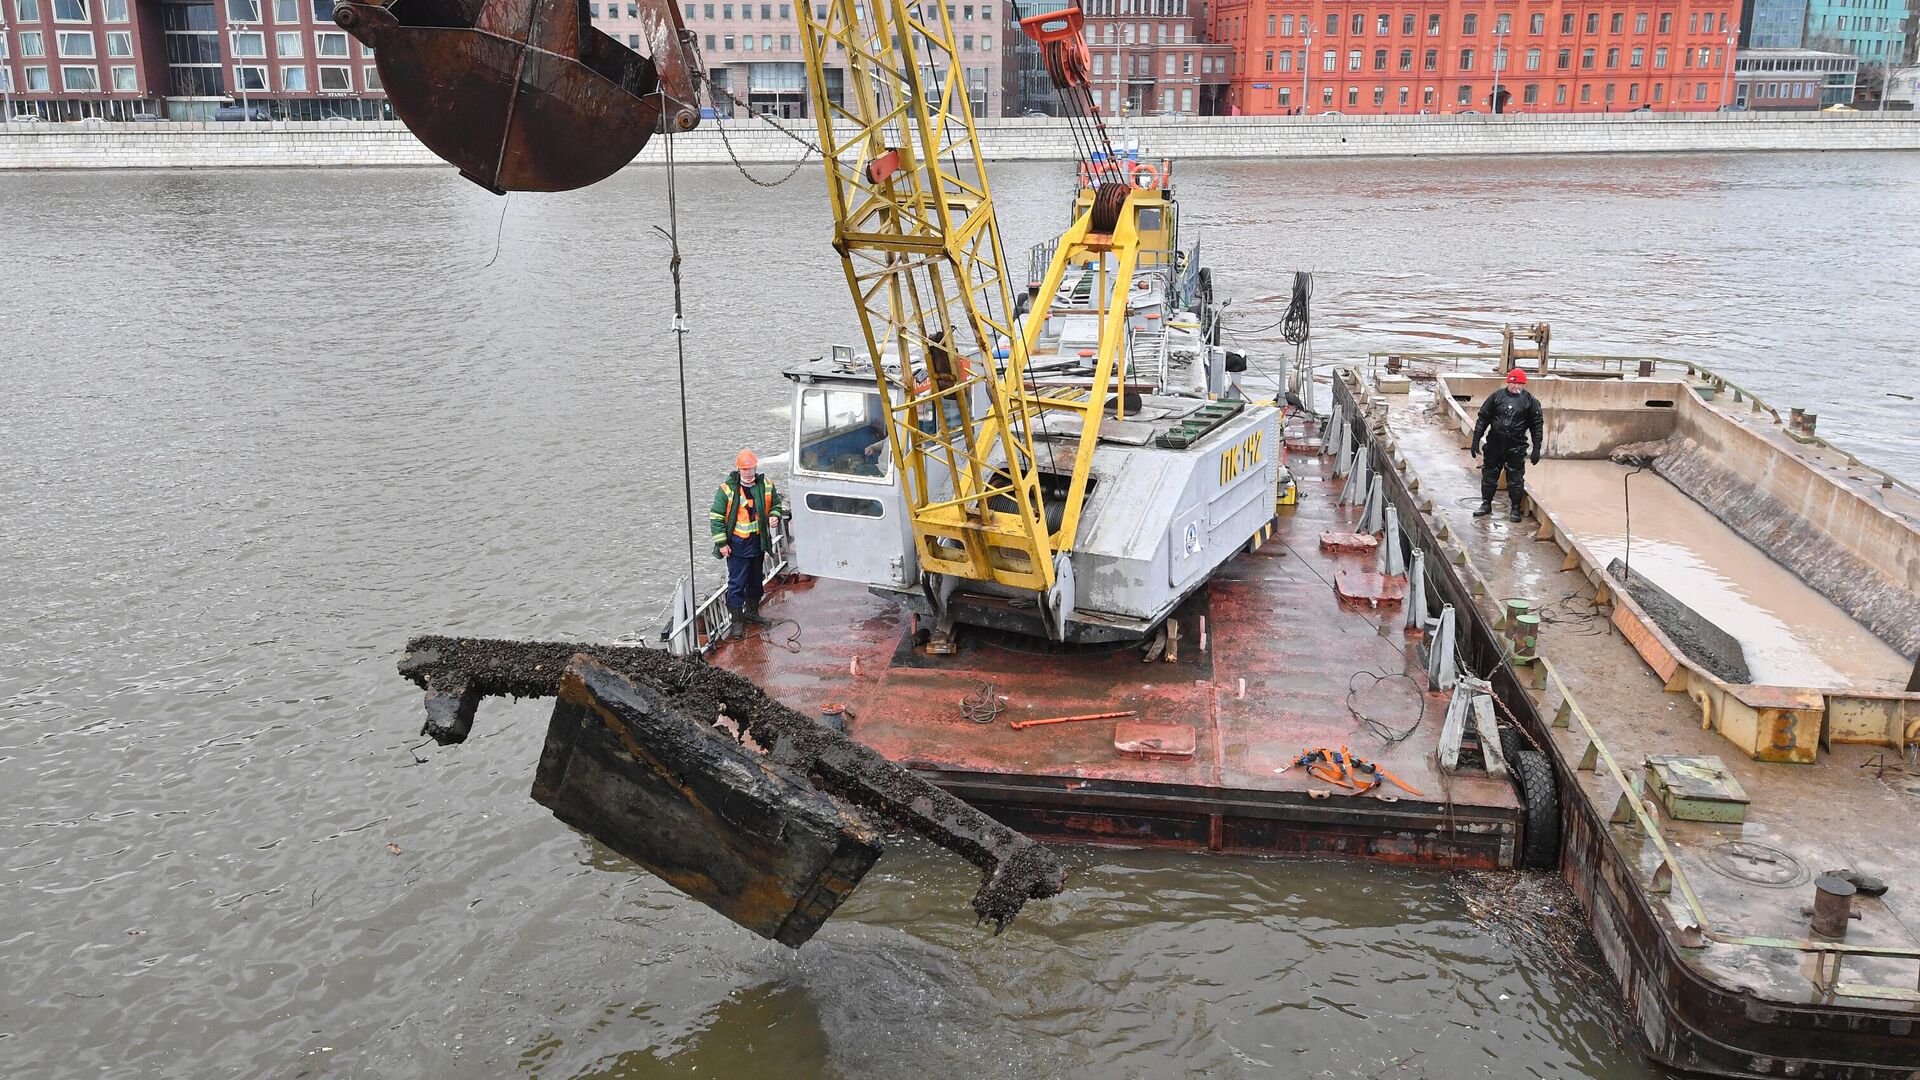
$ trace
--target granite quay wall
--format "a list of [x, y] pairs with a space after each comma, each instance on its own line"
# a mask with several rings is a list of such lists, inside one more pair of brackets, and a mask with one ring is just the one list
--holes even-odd
[[[1370, 156], [1920, 149], [1920, 113], [1770, 113], [1403, 116], [1220, 117], [1134, 120], [1125, 127], [1151, 155], [1182, 159]], [[398, 122], [278, 122], [257, 123], [0, 124], [0, 169], [307, 167], [371, 167], [439, 164]], [[709, 122], [677, 139], [676, 156], [683, 163], [725, 163], [731, 154], [742, 162], [768, 165], [794, 162], [803, 145], [759, 120]], [[1053, 120], [1001, 119], [979, 122], [983, 151], [990, 160], [1065, 160], [1073, 155], [1065, 124]], [[656, 139], [638, 159], [640, 166], [664, 163], [664, 140]], [[803, 122], [790, 127], [810, 142], [815, 131]]]

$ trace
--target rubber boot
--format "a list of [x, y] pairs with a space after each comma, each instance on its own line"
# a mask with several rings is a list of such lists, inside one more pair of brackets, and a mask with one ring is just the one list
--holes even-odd
[[743, 609], [729, 605], [727, 609], [729, 614], [728, 626], [723, 636], [723, 640], [742, 640], [745, 635], [744, 629], [745, 619]]
[[757, 600], [746, 600], [743, 611], [745, 620], [749, 625], [758, 626], [766, 625], [770, 622], [759, 614], [759, 604]]
[[1524, 516], [1522, 508], [1520, 504], [1515, 504], [1510, 507], [1509, 520], [1512, 522], [1518, 522], [1522, 521]]
[[1477, 518], [1489, 516], [1492, 512], [1492, 507], [1491, 500], [1483, 500], [1480, 504], [1473, 512], [1473, 517]]

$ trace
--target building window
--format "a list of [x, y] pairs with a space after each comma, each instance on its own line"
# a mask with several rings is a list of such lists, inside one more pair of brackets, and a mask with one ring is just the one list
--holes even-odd
[[282, 59], [297, 58], [302, 56], [303, 44], [302, 35], [297, 32], [280, 32], [275, 34], [276, 48], [276, 54]]
[[1606, 61], [1606, 67], [1610, 70], [1619, 68], [1620, 50], [1618, 47], [1611, 47], [1607, 50]]
[[239, 66], [234, 69], [236, 90], [244, 90], [250, 92], [265, 92], [268, 88], [267, 69], [263, 67], [247, 66]]
[[[52, 0], [52, 8], [55, 22], [90, 22], [90, 14], [85, 0]], [[94, 89], [98, 88], [97, 72], [90, 69], [72, 69], [90, 72]], [[63, 69], [63, 81], [66, 76], [67, 69]], [[66, 89], [76, 89], [69, 85]]]
[[111, 70], [112, 85], [114, 92], [138, 92], [139, 87], [136, 69], [131, 66], [113, 66]]
[[1095, 76], [1099, 76], [1104, 75], [1104, 53], [1095, 52], [1092, 57], [1091, 73]]
[[1463, 72], [1471, 72], [1474, 68], [1474, 50], [1470, 48], [1461, 50], [1459, 58], [1459, 70]]
[[319, 74], [319, 88], [321, 92], [352, 92], [350, 68], [342, 66], [322, 66], [318, 68]]
[[1428, 49], [1424, 51], [1423, 60], [1423, 70], [1430, 71], [1437, 70], [1438, 49]]
[[[1193, 53], [1182, 54], [1181, 61], [1181, 72], [1189, 75], [1193, 73]], [[1287, 70], [1291, 67], [1288, 62], [1291, 58], [1291, 50], [1281, 53], [1281, 70]]]
[[1331, 13], [1326, 16], [1326, 36], [1331, 37], [1339, 35], [1340, 27], [1340, 22], [1338, 14]]
[[1377, 71], [1383, 71], [1387, 69], [1388, 55], [1388, 49], [1375, 49], [1373, 69]]
[[[1282, 50], [1279, 55], [1278, 70], [1283, 73], [1292, 71], [1292, 64], [1293, 54], [1291, 50]], [[1189, 55], [1185, 68], [1186, 73], [1191, 73], [1191, 58]]]
[[366, 65], [363, 69], [363, 85], [368, 92], [384, 92], [384, 87], [376, 65]]
[[97, 68], [90, 66], [61, 66], [63, 89], [70, 92], [97, 92], [100, 87]]
[[1567, 103], [1567, 88], [1565, 84], [1557, 84], [1555, 91], [1555, 104], [1559, 105], [1563, 105]]
[[709, 51], [713, 51], [717, 49], [716, 36], [708, 33], [705, 37], [705, 48]]
[[1526, 105], [1536, 105], [1539, 101], [1539, 85], [1530, 83], [1525, 85], [1523, 91], [1522, 102]]
[[1346, 100], [1347, 107], [1351, 109], [1357, 107], [1359, 91], [1357, 87], [1348, 87], [1347, 91]]
[[1334, 93], [1333, 87], [1323, 87], [1323, 107], [1330, 107], [1333, 105]]
[[1440, 33], [1442, 16], [1438, 13], [1429, 15], [1427, 25], [1427, 36], [1438, 36]]
[[1592, 99], [1591, 90], [1591, 84], [1582, 84], [1580, 90], [1580, 101], [1583, 103], [1590, 103]]
[[299, 5], [298, 0], [274, 0], [274, 20], [279, 23], [288, 24], [297, 24], [299, 20]]
[[1423, 88], [1422, 101], [1422, 106], [1430, 108], [1435, 104], [1435, 89], [1431, 86], [1427, 86]]
[[1664, 83], [1655, 83], [1652, 87], [1651, 101], [1656, 102], [1661, 102], [1663, 98]]
[[287, 66], [281, 68], [281, 82], [283, 92], [304, 93], [308, 91], [307, 69], [303, 66]]
[[[1285, 37], [1289, 37], [1294, 36], [1294, 16], [1290, 14], [1281, 16], [1280, 29], [1280, 36]], [[1304, 29], [1305, 20], [1303, 17], [1302, 23]]]
[[1409, 48], [1404, 48], [1400, 51], [1398, 69], [1401, 71], [1411, 71], [1413, 66], [1413, 51]]
[[311, 0], [313, 21], [318, 24], [329, 25], [333, 24], [334, 0]]
[[1545, 22], [1546, 16], [1542, 13], [1535, 13], [1530, 16], [1529, 23], [1529, 30], [1530, 34], [1539, 35], [1545, 33]]
[[1380, 86], [1375, 86], [1373, 93], [1373, 105], [1376, 107], [1383, 107], [1385, 103], [1385, 88]]
[[348, 56], [347, 34], [341, 32], [318, 32], [314, 35], [316, 43], [316, 57], [343, 58]]
[[1496, 16], [1496, 34], [1501, 35], [1505, 35], [1511, 33], [1511, 15], [1503, 13]]
[[1596, 51], [1592, 48], [1587, 48], [1582, 50], [1581, 59], [1581, 66], [1582, 70], [1590, 70], [1594, 68]]
[[1606, 104], [1612, 104], [1615, 100], [1615, 83], [1609, 82], [1603, 87], [1603, 99]]
[[1538, 48], [1529, 48], [1525, 55], [1525, 68], [1528, 70], [1538, 70], [1541, 64], [1542, 50]]
[[1365, 14], [1356, 12], [1352, 14], [1351, 21], [1351, 33], [1356, 36], [1364, 35], [1365, 31]]
[[1593, 12], [1587, 14], [1586, 23], [1586, 33], [1591, 34], [1599, 33], [1599, 13]]
[[1645, 49], [1637, 46], [1632, 49], [1630, 56], [1630, 66], [1634, 68], [1640, 68], [1644, 66], [1645, 56]]
[[723, 51], [733, 51], [735, 48], [735, 35], [723, 35], [722, 40]]
[[41, 66], [24, 68], [24, 75], [25, 88], [27, 92], [46, 92], [50, 90], [48, 68]]
[[1648, 24], [1648, 15], [1644, 12], [1640, 12], [1635, 15], [1634, 34], [1642, 34], [1646, 33]]
[[1617, 34], [1623, 32], [1624, 28], [1624, 13], [1616, 12], [1611, 15], [1610, 22], [1610, 32]]
[[1575, 22], [1576, 16], [1571, 13], [1563, 14], [1562, 27], [1562, 35], [1572, 35], [1575, 31]]
[[1493, 70], [1497, 72], [1506, 70], [1508, 59], [1507, 50], [1504, 48], [1496, 48], [1493, 53]]
[[39, 0], [15, 0], [15, 8], [18, 22], [25, 23], [38, 23], [41, 18]]
[[1362, 50], [1350, 50], [1348, 57], [1347, 71], [1360, 71], [1362, 66], [1363, 54]]
[[1280, 87], [1277, 93], [1277, 107], [1288, 110], [1291, 106], [1291, 92], [1290, 87]]
[[44, 39], [43, 33], [38, 31], [22, 31], [18, 35], [20, 53], [22, 57], [32, 58], [45, 56]]
[[[1273, 50], [1267, 50], [1264, 55], [1264, 70], [1270, 72], [1275, 71], [1275, 54]], [[1171, 57], [1169, 57], [1169, 66], [1171, 63]], [[1171, 65], [1169, 71], [1171, 72]]]
[[226, 5], [229, 21], [235, 23], [253, 23], [261, 21], [258, 0], [226, 0]]
[[1410, 87], [1402, 86], [1398, 89], [1397, 102], [1398, 106], [1404, 108], [1408, 106], [1410, 101]]
[[1667, 68], [1668, 50], [1665, 46], [1656, 47], [1654, 55], [1654, 69], [1663, 69]]
[[[107, 47], [106, 52], [107, 56], [124, 58], [133, 56], [132, 32], [128, 31], [107, 32], [106, 39]], [[0, 55], [4, 55], [4, 45], [0, 45]]]
[[1707, 100], [1708, 92], [1708, 84], [1704, 82], [1700, 82], [1696, 84], [1696, 92], [1695, 101], [1703, 101]]
[[1401, 26], [1401, 35], [1411, 36], [1415, 33], [1416, 27], [1416, 18], [1414, 14], [1410, 12], [1403, 15]]
[[236, 56], [250, 58], [265, 57], [265, 42], [263, 33], [251, 32], [232, 34], [233, 50]]
[[1473, 13], [1468, 13], [1463, 16], [1462, 27], [1462, 31], [1463, 35], [1471, 35], [1477, 33], [1477, 15]]
[[131, 21], [128, 0], [105, 0], [104, 7], [106, 21], [110, 23], [123, 23]]
[[94, 58], [96, 54], [94, 36], [89, 32], [63, 32], [57, 33], [59, 56], [67, 58]]
[[1460, 105], [1471, 105], [1473, 102], [1473, 92], [1471, 84], [1462, 84], [1458, 87], [1457, 102]]
[[1630, 83], [1628, 91], [1627, 99], [1629, 103], [1639, 102], [1639, 83]]
[[1337, 70], [1337, 54], [1335, 50], [1326, 50], [1323, 54], [1323, 71], [1330, 72]]

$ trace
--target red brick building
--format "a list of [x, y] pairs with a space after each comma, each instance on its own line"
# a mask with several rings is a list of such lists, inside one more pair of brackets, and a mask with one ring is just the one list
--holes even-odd
[[332, 22], [333, 0], [0, 0], [0, 86], [15, 113], [62, 121], [94, 116], [120, 120], [146, 114], [183, 120], [209, 118], [216, 107], [229, 101], [250, 105], [270, 116], [301, 119], [376, 118], [390, 115], [371, 54]]
[[1491, 112], [1711, 111], [1725, 102], [1741, 12], [1740, 0], [1216, 0], [1208, 18], [1213, 38], [1233, 44], [1227, 111], [1256, 115], [1300, 113], [1389, 114]]
[[1097, 105], [1106, 117], [1119, 117], [1123, 103], [1129, 116], [1213, 115], [1223, 112], [1233, 48], [1208, 35], [1199, 0], [1082, 0], [1086, 21], [1085, 33], [1092, 62], [1091, 80]]

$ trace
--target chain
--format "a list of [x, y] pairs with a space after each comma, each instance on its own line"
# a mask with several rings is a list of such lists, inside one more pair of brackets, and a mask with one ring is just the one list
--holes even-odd
[[[792, 179], [807, 162], [812, 153], [820, 153], [824, 158], [824, 152], [818, 145], [775, 122], [772, 118], [754, 111], [748, 106], [748, 115], [761, 120], [774, 129], [805, 148], [803, 154], [783, 176], [773, 181], [763, 180], [749, 172], [734, 150], [725, 124], [717, 118], [715, 125], [721, 136], [721, 140], [732, 165], [748, 181], [762, 188], [777, 187]], [[695, 57], [696, 79], [711, 96], [723, 97], [731, 108], [739, 108], [743, 105], [729, 90], [715, 86], [707, 76], [704, 62], [695, 43], [689, 40], [689, 46]]]

